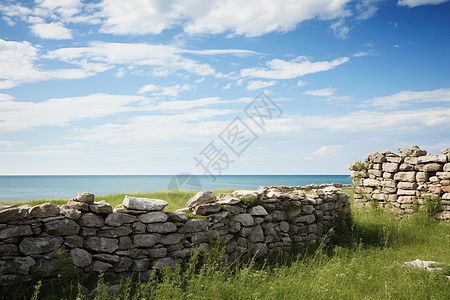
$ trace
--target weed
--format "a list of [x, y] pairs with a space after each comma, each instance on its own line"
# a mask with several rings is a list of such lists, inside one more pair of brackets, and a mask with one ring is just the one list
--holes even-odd
[[437, 196], [426, 196], [424, 200], [424, 207], [425, 211], [428, 216], [433, 218], [435, 217], [437, 213], [439, 213], [443, 211], [443, 208], [441, 202], [441, 197]]

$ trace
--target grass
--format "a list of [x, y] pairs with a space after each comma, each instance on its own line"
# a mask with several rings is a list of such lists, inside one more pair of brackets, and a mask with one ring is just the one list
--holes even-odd
[[[366, 209], [352, 207], [352, 226], [346, 239], [335, 245], [329, 239], [314, 251], [294, 251], [270, 257], [262, 261], [253, 259], [232, 263], [225, 263], [220, 259], [223, 248], [219, 247], [206, 254], [195, 253], [188, 263], [173, 270], [169, 269], [154, 273], [148, 282], [141, 282], [130, 279], [121, 281], [119, 289], [112, 296], [101, 290], [105, 285], [105, 278], [99, 277], [97, 285], [101, 288], [95, 299], [450, 299], [450, 281], [443, 274], [449, 272], [450, 256], [450, 223], [437, 221], [429, 217], [425, 211], [420, 211], [410, 217], [397, 219], [388, 211], [377, 208]], [[28, 299], [35, 294], [37, 299], [85, 298], [77, 287], [77, 282], [61, 285], [63, 290], [58, 290], [55, 283], [43, 283], [40, 287], [37, 280], [27, 285], [23, 285], [15, 295]], [[415, 260], [432, 260], [445, 263], [444, 271], [429, 272], [402, 267], [403, 262]], [[0, 299], [12, 299], [10, 291], [0, 293]], [[353, 195], [352, 188], [344, 191]]]

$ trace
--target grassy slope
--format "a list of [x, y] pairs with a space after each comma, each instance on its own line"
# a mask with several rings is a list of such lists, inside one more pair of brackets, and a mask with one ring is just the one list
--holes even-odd
[[[409, 269], [402, 267], [403, 262], [418, 259], [450, 263], [450, 224], [435, 221], [420, 213], [397, 221], [389, 212], [381, 210], [352, 209], [353, 224], [348, 241], [340, 245], [327, 245], [312, 254], [303, 253], [267, 260], [264, 265], [247, 263], [238, 266], [221, 263], [214, 254], [206, 258], [197, 270], [192, 269], [195, 261], [187, 265], [187, 269], [167, 270], [158, 278], [142, 284], [131, 281], [125, 282], [113, 297], [100, 293], [96, 299], [168, 299], [172, 298], [185, 299], [450, 299], [450, 280], [446, 279], [441, 272], [431, 272]], [[53, 289], [43, 285], [39, 298], [44, 299], [52, 295], [57, 298]], [[183, 200], [171, 201], [174, 208], [185, 202], [191, 196], [183, 193]], [[74, 295], [60, 290], [60, 296], [75, 298], [76, 290]], [[115, 201], [116, 196], [109, 196], [104, 199]], [[154, 193], [150, 197], [158, 198]]]

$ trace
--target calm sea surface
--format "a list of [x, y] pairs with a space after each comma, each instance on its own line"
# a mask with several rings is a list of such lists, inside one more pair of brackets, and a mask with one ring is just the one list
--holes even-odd
[[48, 199], [60, 198], [65, 199], [75, 197], [78, 192], [88, 191], [97, 195], [104, 195], [114, 193], [148, 192], [174, 189], [178, 188], [187, 190], [216, 189], [256, 189], [260, 186], [282, 185], [295, 186], [301, 185], [329, 183], [335, 182], [345, 184], [352, 184], [350, 175], [227, 175], [217, 176], [215, 180], [210, 176], [206, 175], [122, 175], [75, 175], [73, 176], [0, 176], [0, 202], [4, 201]]

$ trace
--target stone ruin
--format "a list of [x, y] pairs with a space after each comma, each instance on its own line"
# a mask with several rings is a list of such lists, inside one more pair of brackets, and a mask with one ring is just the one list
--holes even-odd
[[369, 205], [370, 199], [375, 199], [381, 207], [390, 207], [396, 215], [401, 216], [413, 213], [415, 207], [423, 206], [426, 197], [440, 197], [440, 203], [443, 210], [435, 216], [439, 220], [450, 220], [450, 148], [443, 149], [439, 155], [428, 154], [417, 146], [412, 146], [408, 148], [398, 148], [398, 155], [387, 151], [369, 153], [363, 163], [352, 163], [347, 166], [352, 172], [352, 179], [355, 190], [355, 206]]
[[208, 191], [199, 192], [187, 202], [187, 207], [177, 212], [164, 212], [164, 208], [168, 203], [162, 200], [126, 196], [123, 203], [114, 209], [104, 201], [95, 202], [93, 193], [80, 193], [65, 205], [44, 204], [32, 207], [28, 205], [19, 206], [15, 205], [0, 206], [0, 284], [30, 280], [35, 276], [43, 277], [53, 276], [58, 266], [58, 249], [66, 248], [70, 261], [83, 273], [88, 274], [93, 271], [101, 271], [127, 277], [139, 271], [141, 278], [147, 278], [154, 269], [167, 265], [172, 267], [188, 258], [191, 252], [198, 247], [207, 252], [211, 242], [218, 237], [225, 245], [225, 259], [233, 260], [247, 254], [259, 256], [274, 251], [320, 243], [328, 230], [339, 223], [345, 223], [350, 214], [349, 196], [333, 186], [313, 190], [308, 195], [299, 187], [278, 186], [274, 187], [261, 187], [257, 190], [237, 190], [232, 193], [216, 195]]

